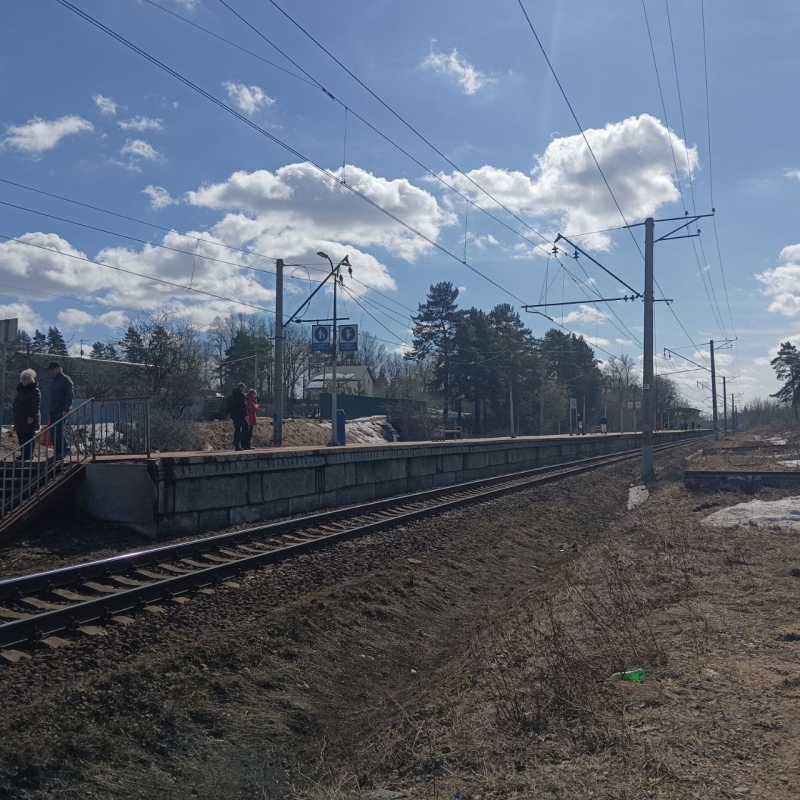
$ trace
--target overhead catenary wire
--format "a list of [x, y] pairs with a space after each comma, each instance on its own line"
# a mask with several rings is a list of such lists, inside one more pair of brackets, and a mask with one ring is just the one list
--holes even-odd
[[10, 236], [0, 234], [0, 239], [14, 242], [41, 250], [51, 252], [63, 257], [75, 259], [80, 261], [134, 276], [179, 289], [183, 292], [191, 292], [201, 294], [212, 298], [274, 314], [274, 310], [236, 299], [227, 297], [203, 290], [186, 286], [181, 284], [101, 262], [41, 245]]
[[[388, 217], [441, 252], [463, 265], [518, 302], [524, 305], [524, 300], [482, 272], [427, 236], [350, 185], [341, 183], [330, 171], [322, 167], [293, 147], [243, 115], [215, 96], [200, 87], [150, 54], [67, 0], [55, 0], [62, 6], [86, 21], [171, 76], [253, 129], [314, 168]], [[140, 276], [157, 282], [170, 283], [147, 276]], [[92, 262], [88, 259], [82, 259], [100, 266], [109, 266], [98, 262]], [[258, 309], [274, 313], [271, 309], [253, 306]], [[595, 347], [608, 355], [613, 355], [599, 346]], [[186, 287], [179, 284], [173, 284], [178, 288], [188, 291]], [[563, 329], [575, 335], [569, 328], [560, 323]], [[250, 305], [243, 302], [233, 300], [242, 305]], [[230, 302], [230, 298], [217, 297]]]

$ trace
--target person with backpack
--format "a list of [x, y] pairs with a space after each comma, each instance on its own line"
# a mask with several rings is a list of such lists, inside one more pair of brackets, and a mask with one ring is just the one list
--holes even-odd
[[252, 440], [253, 430], [257, 422], [257, 412], [259, 407], [257, 403], [256, 389], [251, 388], [245, 396], [246, 408], [247, 412], [246, 427], [242, 439], [242, 443], [243, 449], [248, 450], [255, 449], [252, 445]]
[[227, 404], [227, 409], [233, 423], [234, 429], [234, 450], [239, 451], [244, 450], [242, 441], [247, 425], [247, 410], [245, 397], [246, 385], [240, 382], [234, 389], [228, 399]]

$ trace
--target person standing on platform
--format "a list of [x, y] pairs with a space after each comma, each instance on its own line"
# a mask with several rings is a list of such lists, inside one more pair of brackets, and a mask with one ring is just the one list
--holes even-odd
[[30, 461], [32, 457], [34, 438], [40, 426], [41, 420], [40, 408], [41, 404], [41, 393], [36, 380], [36, 372], [30, 369], [26, 369], [20, 375], [20, 382], [17, 387], [13, 405], [13, 415], [14, 425], [19, 445], [23, 449], [18, 457], [25, 461]]
[[252, 445], [252, 437], [254, 428], [257, 422], [257, 412], [259, 407], [257, 403], [256, 389], [251, 388], [245, 396], [246, 408], [247, 412], [246, 427], [242, 439], [242, 445], [243, 449], [248, 450], [255, 449]]
[[65, 427], [64, 418], [68, 416], [75, 398], [73, 382], [71, 378], [64, 373], [60, 363], [52, 360], [48, 365], [47, 369], [51, 377], [49, 389], [49, 423], [54, 426], [52, 433], [55, 460], [60, 461], [71, 451], [65, 442]]
[[608, 430], [608, 421], [606, 417], [602, 416], [599, 421], [600, 426], [602, 434], [607, 434]]
[[582, 435], [585, 433], [583, 419], [581, 414], [577, 414], [577, 429], [578, 435]]
[[234, 451], [240, 451], [244, 449], [242, 442], [245, 431], [247, 427], [247, 409], [245, 397], [246, 385], [240, 382], [234, 389], [231, 394], [228, 401], [228, 411], [231, 417], [234, 429]]

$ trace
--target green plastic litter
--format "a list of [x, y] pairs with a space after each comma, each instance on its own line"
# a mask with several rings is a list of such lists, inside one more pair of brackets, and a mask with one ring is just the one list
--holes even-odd
[[646, 671], [642, 668], [632, 670], [623, 672], [619, 672], [612, 674], [611, 678], [618, 680], [636, 682], [640, 682], [644, 680], [646, 676]]

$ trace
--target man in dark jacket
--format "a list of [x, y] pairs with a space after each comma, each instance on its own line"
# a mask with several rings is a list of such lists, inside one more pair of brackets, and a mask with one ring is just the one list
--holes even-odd
[[247, 410], [245, 394], [247, 386], [243, 383], [239, 383], [230, 396], [228, 404], [228, 408], [234, 428], [234, 448], [237, 452], [243, 450], [242, 441], [243, 434], [247, 426]]
[[63, 418], [67, 416], [72, 407], [74, 400], [74, 392], [73, 381], [65, 375], [59, 362], [51, 361], [47, 368], [51, 378], [49, 390], [49, 418], [51, 424], [57, 424], [53, 431], [53, 443], [56, 460], [62, 460], [67, 449], [65, 445]]
[[36, 373], [30, 369], [26, 369], [21, 373], [13, 404], [13, 412], [14, 426], [19, 444], [22, 449], [19, 457], [24, 461], [30, 461], [32, 457], [34, 438], [40, 426], [41, 420], [40, 412], [41, 394], [36, 379]]

